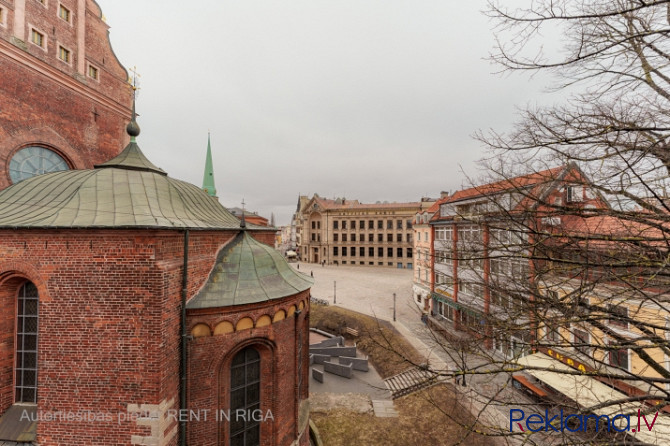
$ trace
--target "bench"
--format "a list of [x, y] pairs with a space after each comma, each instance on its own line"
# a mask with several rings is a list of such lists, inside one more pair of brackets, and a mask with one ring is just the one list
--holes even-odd
[[546, 391], [530, 382], [527, 378], [521, 375], [512, 375], [512, 378], [516, 384], [515, 383], [515, 387], [519, 388], [519, 385], [529, 391], [534, 395], [541, 398], [546, 398], [550, 395]]
[[358, 337], [359, 335], [359, 331], [353, 328], [349, 327], [345, 327], [345, 333], [353, 337]]

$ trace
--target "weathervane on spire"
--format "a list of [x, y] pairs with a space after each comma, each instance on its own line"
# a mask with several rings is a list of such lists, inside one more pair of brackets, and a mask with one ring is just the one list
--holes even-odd
[[140, 75], [137, 71], [136, 65], [128, 71], [132, 72], [132, 76], [129, 75], [128, 81], [133, 91], [132, 116], [131, 121], [128, 125], [126, 129], [131, 138], [131, 142], [135, 142], [135, 138], [139, 135], [140, 131], [139, 126], [136, 121], [136, 107], [135, 105], [139, 87], [139, 79]]
[[133, 93], [134, 97], [139, 93], [136, 91], [140, 89], [140, 85], [139, 78], [142, 76], [137, 72], [137, 68], [138, 67], [134, 66], [130, 69], [128, 71], [132, 73], [128, 78], [128, 82], [131, 86], [133, 90]]

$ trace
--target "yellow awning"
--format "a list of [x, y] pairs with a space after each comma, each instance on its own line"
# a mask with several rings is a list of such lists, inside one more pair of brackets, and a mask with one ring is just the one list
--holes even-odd
[[[638, 409], [649, 409], [640, 402], [630, 402], [611, 405], [596, 409], [589, 408], [611, 401], [626, 399], [627, 395], [610, 387], [588, 375], [580, 374], [569, 374], [564, 372], [575, 373], [577, 370], [542, 353], [537, 353], [516, 359], [517, 364], [524, 367], [524, 372], [545, 383], [568, 398], [574, 401], [585, 411], [600, 416], [605, 415], [611, 418], [619, 414], [630, 414], [631, 428], [637, 428], [637, 417]], [[635, 432], [629, 431], [628, 434], [634, 436], [636, 440], [659, 445], [667, 444], [667, 440], [670, 436], [670, 418], [659, 413], [650, 432], [642, 419], [640, 431]], [[646, 416], [647, 422], [651, 424], [656, 412]]]

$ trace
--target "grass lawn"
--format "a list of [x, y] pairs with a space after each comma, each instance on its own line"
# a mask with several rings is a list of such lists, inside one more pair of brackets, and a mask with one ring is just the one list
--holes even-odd
[[[398, 418], [379, 418], [371, 414], [363, 414], [343, 409], [334, 409], [322, 412], [312, 411], [311, 416], [319, 431], [324, 446], [339, 446], [362, 445], [370, 446], [443, 445], [464, 445], [487, 446], [496, 444], [492, 439], [473, 433], [477, 428], [471, 429], [474, 419], [470, 412], [457, 401], [456, 393], [450, 384], [440, 384], [395, 400], [395, 407], [399, 414]], [[312, 305], [310, 315], [310, 326], [336, 334], [344, 334], [344, 327], [358, 329], [360, 335], [355, 339], [359, 348], [369, 355], [369, 359], [383, 379], [404, 371], [415, 363], [420, 365], [424, 360], [408, 341], [396, 332], [390, 324], [355, 312], [337, 307], [328, 307]]]
[[[310, 312], [310, 323], [311, 327], [320, 329], [336, 335], [340, 334], [356, 342], [358, 348], [368, 354], [370, 362], [380, 375], [384, 379], [404, 371], [416, 364], [421, 364], [425, 361], [409, 342], [394, 329], [390, 323], [378, 320], [366, 315], [334, 306], [328, 306], [312, 305]], [[359, 336], [353, 339], [344, 332], [345, 326], [359, 331]]]
[[474, 417], [456, 400], [454, 391], [449, 384], [440, 384], [395, 400], [395, 407], [399, 414], [398, 418], [378, 418], [371, 414], [362, 414], [341, 409], [336, 409], [325, 412], [312, 412], [311, 417], [318, 429], [324, 446], [346, 446], [355, 445], [378, 446], [404, 446], [413, 445], [422, 446], [445, 445], [491, 446], [495, 444], [493, 439], [473, 433], [468, 427], [472, 424]]

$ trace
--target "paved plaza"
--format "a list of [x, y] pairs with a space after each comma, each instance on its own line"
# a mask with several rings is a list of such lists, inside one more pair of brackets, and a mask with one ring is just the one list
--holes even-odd
[[[311, 291], [313, 297], [326, 300], [331, 304], [376, 317], [391, 322], [398, 331], [413, 344], [416, 349], [427, 358], [432, 369], [447, 372], [458, 369], [458, 357], [447, 346], [445, 341], [427, 328], [421, 321], [421, 310], [413, 299], [412, 286], [413, 270], [379, 267], [360, 267], [311, 264], [302, 263], [291, 265], [301, 272], [314, 277], [314, 284]], [[466, 386], [455, 386], [461, 397], [463, 404], [474, 414], [480, 414], [480, 422], [489, 426], [496, 426], [504, 430], [509, 429], [509, 408], [515, 406], [532, 406], [534, 402], [520, 392], [513, 389], [509, 384], [507, 375], [503, 373], [468, 376]], [[547, 435], [537, 432], [533, 439], [537, 444], [552, 445], [562, 444], [567, 438], [562, 435]], [[528, 440], [523, 436], [499, 438], [499, 444], [523, 444]], [[483, 360], [469, 357], [467, 365], [470, 367]], [[395, 308], [396, 322], [393, 321], [394, 308], [393, 301], [394, 292], [396, 296]], [[491, 404], [491, 398], [501, 402]]]

